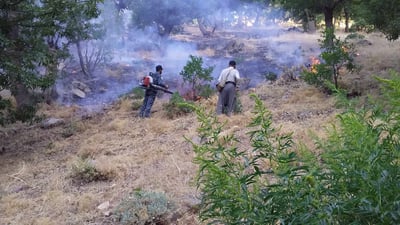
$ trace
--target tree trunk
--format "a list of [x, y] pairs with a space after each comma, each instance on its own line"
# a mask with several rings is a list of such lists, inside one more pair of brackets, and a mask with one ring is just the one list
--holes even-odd
[[345, 23], [345, 32], [349, 32], [349, 28], [350, 12], [348, 6], [346, 6], [344, 7]]
[[79, 60], [82, 71], [86, 77], [90, 77], [90, 75], [88, 71], [87, 66], [85, 63], [82, 52], [82, 47], [81, 49], [80, 41], [77, 41], [76, 44]]
[[261, 17], [260, 14], [261, 14], [259, 9], [257, 6], [255, 13], [256, 14], [255, 17], [254, 24], [255, 26], [259, 26], [261, 25], [260, 21], [261, 23], [260, 18]]
[[338, 69], [336, 65], [333, 65], [333, 75], [334, 83], [336, 90], [338, 87], [338, 81], [339, 73]]
[[330, 8], [326, 7], [324, 10], [324, 16], [326, 28], [334, 29], [333, 20], [333, 16], [334, 8]]
[[17, 110], [21, 110], [25, 108], [26, 107], [35, 105], [35, 100], [33, 96], [25, 85], [21, 83], [16, 83], [11, 88], [11, 92], [12, 94], [15, 98], [17, 106]]
[[305, 9], [306, 18], [306, 22], [303, 25], [304, 30], [309, 33], [315, 33], [317, 29], [316, 27], [316, 23], [314, 17], [308, 10], [309, 9]]
[[199, 18], [198, 20], [197, 18], [199, 29], [204, 37], [208, 37], [212, 36], [212, 35], [214, 32], [216, 28], [216, 25], [213, 27], [211, 31], [207, 30], [207, 28], [205, 24], [204, 25], [204, 20], [203, 18]]

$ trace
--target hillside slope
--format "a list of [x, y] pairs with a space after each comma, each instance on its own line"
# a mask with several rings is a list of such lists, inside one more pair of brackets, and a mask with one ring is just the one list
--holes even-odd
[[[39, 124], [17, 124], [0, 128], [0, 224], [36, 224], [40, 225], [61, 224], [116, 224], [108, 214], [134, 190], [145, 190], [165, 193], [177, 207], [173, 224], [202, 224], [197, 220], [196, 207], [198, 193], [193, 183], [197, 168], [192, 161], [194, 154], [190, 146], [184, 139], [198, 140], [196, 133], [197, 125], [196, 114], [191, 114], [171, 120], [167, 119], [162, 106], [168, 99], [156, 99], [152, 119], [141, 119], [136, 116], [137, 112], [131, 109], [132, 100], [123, 98], [100, 113], [86, 114], [77, 106], [42, 105], [40, 112], [48, 117], [63, 118], [66, 124], [46, 129], [41, 128]], [[249, 92], [255, 92], [272, 112], [274, 125], [282, 128], [282, 132], [292, 132], [296, 143], [304, 143], [312, 148], [313, 142], [310, 136], [310, 132], [318, 133], [323, 138], [325, 126], [334, 121], [335, 117], [340, 111], [336, 109], [333, 97], [323, 94], [319, 90], [300, 81], [293, 81], [285, 84], [275, 83], [270, 84], [262, 83], [257, 88], [241, 91], [242, 113], [231, 117], [219, 116], [220, 121], [226, 121], [225, 132], [234, 132], [241, 142], [241, 148], [249, 148], [246, 126], [252, 117], [253, 101], [248, 97]], [[385, 75], [390, 68], [399, 69], [397, 64], [399, 57], [399, 43], [386, 41], [376, 33], [366, 37], [373, 45], [359, 45], [359, 55], [357, 59], [364, 68], [357, 74], [346, 74], [341, 83], [349, 88], [358, 88], [364, 96], [377, 87], [371, 75], [378, 74]], [[76, 168], [89, 162], [100, 172], [92, 182], [87, 182], [90, 178], [78, 177]], [[210, 110], [214, 110], [217, 98], [215, 94], [211, 99], [200, 101]], [[299, 41], [303, 34], [297, 34], [292, 41]], [[103, 209], [97, 208], [101, 203], [110, 203]]]

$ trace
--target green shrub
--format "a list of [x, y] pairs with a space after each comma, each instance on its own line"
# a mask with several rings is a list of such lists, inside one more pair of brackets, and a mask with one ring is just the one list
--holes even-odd
[[202, 57], [198, 57], [196, 56], [190, 55], [190, 59], [184, 67], [180, 74], [182, 77], [184, 82], [190, 85], [192, 95], [190, 99], [195, 100], [199, 92], [200, 93], [201, 92], [203, 87], [208, 87], [203, 85], [208, 82], [209, 82], [213, 79], [211, 75], [212, 72], [214, 68], [213, 66], [203, 68], [203, 61]]
[[132, 102], [132, 110], [139, 110], [141, 107], [143, 103], [143, 101], [141, 100], [136, 100]]
[[71, 171], [70, 176], [75, 182], [80, 183], [88, 183], [90, 182], [109, 179], [109, 176], [100, 172], [96, 167], [93, 160], [89, 158], [84, 158], [78, 157], [73, 163], [71, 167]]
[[351, 33], [352, 32], [356, 32], [363, 31], [369, 33], [375, 31], [375, 27], [369, 23], [364, 19], [360, 18], [358, 18], [353, 24], [350, 28]]
[[124, 99], [131, 99], [136, 100], [143, 99], [145, 95], [145, 90], [142, 88], [138, 86], [136, 87], [135, 87], [130, 91], [127, 93], [120, 95], [119, 98]]
[[145, 95], [145, 90], [143, 88], [139, 87], [134, 87], [136, 88], [133, 88], [131, 92], [133, 95], [133, 97], [131, 98], [136, 99], [143, 99]]
[[267, 72], [269, 73], [265, 74], [265, 79], [269, 81], [276, 81], [278, 77], [278, 75], [276, 73], [272, 72]]
[[[277, 131], [270, 125], [271, 113], [262, 105], [260, 100], [256, 97], [256, 110], [258, 111], [250, 126], [256, 128], [249, 133], [251, 139], [256, 143], [252, 151], [241, 150], [236, 147], [237, 139], [232, 135], [221, 138], [219, 136], [223, 127], [212, 114], [206, 114], [202, 109], [196, 109], [198, 119], [201, 124], [198, 130], [201, 138], [207, 141], [199, 145], [187, 140], [192, 143], [196, 155], [194, 162], [199, 165], [199, 171], [197, 177], [197, 184], [202, 194], [202, 200], [200, 214], [201, 220], [211, 220], [210, 223], [218, 221], [223, 224], [266, 224], [258, 217], [262, 213], [267, 213], [260, 211], [262, 205], [258, 205], [261, 201], [259, 194], [263, 190], [263, 186], [266, 187], [263, 183], [266, 179], [265, 175], [271, 168], [261, 168], [260, 165], [266, 160], [270, 161], [285, 160], [294, 157], [294, 154], [284, 151], [291, 146], [291, 139], [290, 135], [276, 136]], [[261, 127], [257, 128], [261, 122]]]
[[120, 204], [116, 208], [113, 215], [116, 220], [122, 224], [127, 225], [135, 225], [168, 224], [168, 218], [171, 214], [173, 212], [174, 206], [167, 198], [163, 193], [152, 192], [142, 191], [135, 191], [128, 196], [129, 197], [124, 198]]
[[37, 103], [35, 103], [31, 105], [25, 105], [18, 108], [17, 109], [13, 107], [10, 101], [6, 99], [2, 99], [0, 96], [0, 125], [3, 125], [13, 123], [17, 121], [26, 122], [27, 122], [31, 124], [39, 122], [43, 120], [45, 116], [41, 115], [36, 115], [37, 110], [38, 106]]
[[19, 121], [26, 122], [32, 122], [35, 120], [35, 116], [37, 111], [37, 105], [26, 105], [20, 107], [15, 111], [14, 112], [14, 118]]
[[345, 40], [358, 39], [365, 39], [365, 36], [361, 34], [355, 33], [351, 33], [347, 35], [345, 39]]
[[12, 105], [10, 101], [11, 100], [6, 99], [2, 99], [1, 95], [0, 98], [0, 125], [4, 126], [4, 125], [15, 122], [15, 119], [11, 116], [12, 114], [12, 109], [11, 111]]
[[377, 80], [381, 82], [384, 91], [381, 99], [376, 100], [385, 106], [382, 106], [386, 109], [391, 109], [393, 113], [394, 112], [400, 112], [400, 100], [399, 102], [400, 96], [400, 76], [398, 72], [391, 70], [389, 71], [391, 78], [389, 79], [384, 79], [377, 77], [376, 78]]
[[134, 87], [130, 92], [120, 96], [121, 99], [124, 100], [132, 100], [132, 110], [139, 110], [142, 104], [142, 100], [144, 99], [145, 95], [145, 91], [143, 88], [139, 87]]
[[71, 124], [67, 124], [64, 128], [64, 129], [61, 134], [61, 135], [63, 138], [67, 138], [72, 136], [76, 133], [76, 129], [74, 125], [72, 124], [74, 123], [69, 123]]
[[233, 112], [238, 114], [243, 112], [243, 106], [241, 101], [239, 92], [236, 92], [235, 100], [234, 104], [234, 108]]
[[199, 135], [203, 141], [199, 144], [186, 139], [191, 143], [196, 154], [194, 161], [199, 167], [196, 184], [202, 194], [201, 199], [200, 218], [210, 223], [227, 224], [263, 224], [267, 225], [284, 224], [400, 224], [400, 196], [397, 191], [400, 185], [400, 150], [400, 117], [399, 113], [400, 81], [400, 74], [392, 72], [394, 77], [390, 80], [378, 78], [383, 85], [383, 98], [373, 99], [360, 109], [350, 108], [338, 116], [338, 120], [328, 131], [328, 137], [324, 139], [316, 139], [318, 149], [321, 154], [317, 156], [301, 143], [296, 150], [290, 134], [282, 134], [272, 126], [272, 115], [255, 95], [254, 117], [249, 125], [249, 138], [252, 149], [241, 149], [237, 147], [239, 140], [232, 135], [220, 137], [223, 126], [214, 115], [205, 113], [203, 109], [195, 108], [200, 124], [198, 129]]
[[350, 109], [339, 117], [340, 127], [332, 126], [328, 140], [319, 141], [319, 148], [324, 150], [322, 158], [325, 163], [324, 168], [327, 172], [321, 173], [329, 182], [325, 195], [330, 194], [331, 204], [335, 206], [336, 213], [331, 217], [340, 224], [400, 224], [400, 197], [396, 191], [400, 184], [399, 171], [400, 153], [399, 149], [400, 143], [399, 137], [400, 125], [399, 115], [400, 77], [398, 73], [391, 72], [393, 76], [391, 80], [377, 78], [381, 83], [384, 98], [370, 99], [362, 109]]
[[66, 122], [63, 128], [63, 130], [61, 134], [62, 137], [67, 138], [72, 136], [76, 134], [77, 133], [81, 132], [85, 130], [85, 127], [83, 122], [78, 120], [71, 120], [67, 122]]
[[210, 84], [204, 84], [206, 85], [201, 85], [199, 95], [200, 96], [203, 98], [207, 99], [211, 97], [215, 92], [215, 88], [211, 87]]
[[331, 83], [332, 77], [332, 69], [324, 64], [315, 64], [317, 65], [313, 65], [313, 69], [310, 71], [311, 70], [306, 70], [302, 71], [301, 76], [302, 79], [307, 83], [314, 86], [323, 88], [324, 90], [331, 91], [330, 87], [333, 87], [328, 83]]
[[[187, 102], [184, 100], [182, 96], [180, 96], [178, 92], [175, 92], [171, 97], [168, 103], [164, 104], [163, 107], [166, 112], [167, 117], [171, 119], [187, 114], [193, 112], [193, 111], [192, 107], [189, 107], [188, 104], [190, 105], [194, 103]], [[182, 103], [186, 103], [187, 104], [182, 104]]]
[[322, 62], [316, 65], [312, 65], [314, 68], [310, 70], [312, 71], [306, 70], [302, 72], [301, 76], [307, 83], [328, 89], [327, 82], [333, 83], [335, 88], [339, 88], [338, 85], [338, 80], [340, 76], [341, 68], [345, 68], [351, 72], [357, 69], [356, 65], [354, 63], [354, 57], [355, 47], [351, 44], [336, 37], [332, 29], [326, 29], [322, 34], [323, 39], [319, 41], [322, 52], [320, 55]]

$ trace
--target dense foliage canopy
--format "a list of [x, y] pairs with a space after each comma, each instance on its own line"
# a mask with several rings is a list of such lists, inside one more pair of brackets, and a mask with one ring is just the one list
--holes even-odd
[[274, 2], [280, 5], [291, 13], [291, 16], [297, 20], [308, 21], [315, 18], [318, 14], [323, 14], [326, 27], [330, 28], [334, 27], [333, 20], [336, 17], [340, 17], [343, 13], [347, 20], [352, 19], [357, 22], [362, 22], [363, 26], [373, 25], [372, 26], [378, 29], [386, 35], [389, 40], [393, 40], [398, 39], [400, 30], [400, 0], [275, 0]]
[[363, 21], [364, 24], [371, 24], [373, 25], [386, 35], [387, 39], [391, 40], [395, 40], [399, 38], [400, 32], [400, 0], [366, 0], [368, 1], [360, 0], [353, 0], [353, 9], [354, 19], [357, 21]]
[[31, 104], [27, 101], [29, 95], [28, 91], [38, 87], [44, 89], [52, 85], [56, 78], [58, 61], [67, 56], [67, 46], [73, 41], [80, 39], [84, 40], [90, 38], [90, 34], [92, 27], [91, 19], [96, 18], [99, 14], [97, 7], [101, 0], [70, 1], [58, 0], [48, 0], [36, 1], [20, 0], [16, 1], [10, 0], [3, 0], [0, 4], [0, 89], [9, 89], [16, 97], [19, 106]]

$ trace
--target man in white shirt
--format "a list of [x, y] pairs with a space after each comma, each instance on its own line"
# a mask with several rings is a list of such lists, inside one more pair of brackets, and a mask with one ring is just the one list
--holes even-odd
[[228, 116], [231, 116], [234, 109], [234, 105], [236, 94], [236, 90], [237, 84], [240, 78], [239, 72], [236, 68], [236, 62], [232, 60], [229, 64], [228, 68], [223, 69], [218, 79], [218, 83], [222, 83], [223, 87], [222, 91], [219, 92], [218, 100], [217, 105], [216, 111], [217, 115], [224, 113]]

